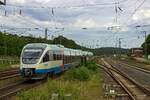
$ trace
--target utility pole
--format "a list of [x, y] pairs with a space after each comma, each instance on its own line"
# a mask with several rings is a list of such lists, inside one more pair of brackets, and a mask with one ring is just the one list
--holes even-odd
[[145, 38], [145, 42], [144, 46], [145, 56], [147, 60], [148, 58], [148, 51], [147, 53], [148, 49], [147, 51], [147, 45], [146, 41], [147, 33], [146, 31], [142, 31], [144, 34]]
[[19, 11], [19, 15], [22, 15], [22, 10], [20, 9]]
[[5, 9], [5, 16], [7, 16], [7, 11]]
[[[141, 33], [144, 33], [145, 38], [144, 51], [146, 59], [148, 59], [148, 49], [146, 41], [147, 36], [147, 32], [145, 31], [141, 31]], [[150, 25], [146, 25], [140, 26], [142, 25], [137, 25], [136, 28], [142, 27], [141, 28], [149, 26]]]
[[45, 28], [45, 38], [47, 41], [47, 36], [48, 30], [49, 29]]
[[119, 38], [119, 58], [121, 55], [121, 39], [123, 38]]

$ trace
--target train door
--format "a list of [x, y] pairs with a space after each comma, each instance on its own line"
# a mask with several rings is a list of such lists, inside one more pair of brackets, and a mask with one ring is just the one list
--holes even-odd
[[44, 56], [43, 59], [43, 63], [46, 62], [53, 61], [53, 52], [51, 51], [47, 51]]

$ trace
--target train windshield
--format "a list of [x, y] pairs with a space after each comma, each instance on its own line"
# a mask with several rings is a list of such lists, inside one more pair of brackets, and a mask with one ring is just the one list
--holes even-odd
[[43, 52], [43, 49], [25, 49], [22, 55], [22, 62], [25, 64], [36, 64], [38, 61]]

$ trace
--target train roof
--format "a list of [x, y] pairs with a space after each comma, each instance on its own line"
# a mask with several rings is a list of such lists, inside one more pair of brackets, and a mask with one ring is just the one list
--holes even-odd
[[62, 51], [60, 50], [64, 51], [64, 55], [70, 55], [74, 56], [72, 55], [81, 56], [93, 56], [93, 53], [92, 52], [84, 51], [76, 49], [65, 48], [63, 45], [57, 45], [42, 43], [30, 43], [32, 44], [28, 44], [23, 48], [34, 48], [32, 47], [37, 48], [46, 48], [46, 47], [51, 50], [53, 50]]

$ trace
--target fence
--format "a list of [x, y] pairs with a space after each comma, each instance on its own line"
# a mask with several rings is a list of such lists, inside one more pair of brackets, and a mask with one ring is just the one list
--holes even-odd
[[15, 57], [0, 57], [0, 64], [18, 64], [19, 62], [19, 58]]

